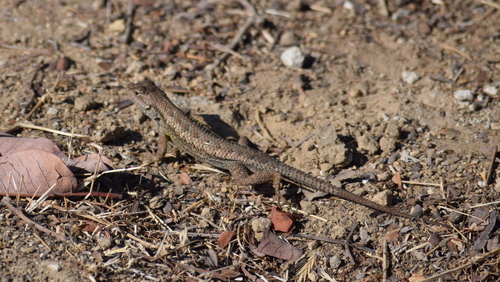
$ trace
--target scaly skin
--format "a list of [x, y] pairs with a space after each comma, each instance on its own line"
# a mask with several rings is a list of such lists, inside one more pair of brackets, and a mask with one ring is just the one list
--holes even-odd
[[[151, 80], [147, 79], [142, 82], [131, 84], [127, 87], [135, 93], [136, 105], [149, 117], [158, 123], [160, 130], [160, 134], [168, 136], [175, 145], [200, 161], [221, 169], [228, 170], [236, 181], [242, 185], [253, 185], [272, 181], [275, 188], [279, 187], [281, 177], [305, 187], [325, 192], [340, 198], [386, 213], [405, 218], [414, 219], [412, 215], [404, 213], [376, 203], [342, 189], [336, 187], [327, 182], [285, 164], [259, 151], [221, 137], [174, 105], [163, 91], [155, 86]], [[427, 223], [449, 227], [441, 223], [424, 220]]]

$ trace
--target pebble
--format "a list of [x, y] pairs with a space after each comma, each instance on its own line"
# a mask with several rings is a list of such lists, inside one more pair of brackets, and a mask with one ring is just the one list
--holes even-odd
[[58, 114], [58, 109], [54, 107], [50, 107], [47, 109], [47, 113], [48, 115], [52, 115], [54, 116]]
[[125, 31], [125, 21], [123, 19], [119, 19], [114, 21], [108, 26], [110, 31], [123, 32]]
[[356, 140], [358, 144], [358, 150], [362, 151], [366, 151], [368, 154], [372, 155], [376, 153], [380, 148], [378, 142], [373, 137], [365, 135], [360, 136], [356, 137]]
[[474, 97], [471, 91], [469, 90], [457, 90], [454, 92], [454, 96], [457, 100], [464, 101], [473, 101]]
[[421, 35], [427, 35], [431, 33], [432, 32], [432, 28], [425, 22], [419, 22], [418, 27], [417, 25], [418, 30]]
[[417, 73], [410, 71], [403, 71], [402, 73], [402, 77], [405, 82], [411, 85], [412, 84], [413, 84], [420, 79], [419, 75]]
[[330, 257], [329, 262], [331, 268], [334, 269], [338, 269], [340, 266], [342, 262], [340, 258], [338, 256], [334, 255], [335, 256]]
[[300, 206], [302, 210], [309, 214], [316, 214], [318, 211], [318, 207], [312, 202], [303, 200], [301, 201], [300, 202]]
[[392, 198], [393, 198], [392, 192], [388, 190], [383, 190], [385, 191], [380, 192], [373, 196], [372, 201], [381, 205], [387, 206], [388, 205], [392, 202]]
[[94, 100], [94, 97], [88, 96], [83, 96], [75, 99], [74, 104], [74, 108], [78, 111], [86, 111], [94, 109], [98, 107], [98, 102], [97, 104]]
[[299, 41], [294, 33], [290, 31], [285, 31], [280, 38], [279, 44], [282, 46], [294, 46], [299, 44]]
[[399, 138], [400, 134], [400, 129], [398, 125], [394, 123], [389, 123], [385, 129], [384, 132], [388, 137], [395, 138]]
[[48, 269], [49, 269], [56, 272], [61, 270], [61, 266], [57, 263], [55, 262], [51, 262], [46, 265]]
[[381, 138], [379, 142], [381, 150], [384, 152], [388, 153], [393, 152], [396, 148], [396, 143], [394, 139], [393, 138], [389, 138], [384, 136], [384, 137]]
[[111, 240], [109, 238], [105, 237], [99, 237], [97, 240], [98, 246], [103, 249], [108, 249], [111, 245]]
[[295, 67], [300, 68], [304, 65], [303, 64], [305, 57], [299, 47], [295, 46], [294, 46], [285, 50], [281, 55], [281, 59], [284, 65], [290, 67]]
[[489, 95], [493, 96], [497, 96], [498, 94], [498, 89], [494, 86], [484, 86], [483, 88], [483, 92]]
[[265, 229], [269, 229], [271, 226], [271, 221], [269, 218], [265, 218], [261, 217], [260, 218], [256, 218], [251, 221], [251, 226], [253, 231], [256, 233], [262, 232]]

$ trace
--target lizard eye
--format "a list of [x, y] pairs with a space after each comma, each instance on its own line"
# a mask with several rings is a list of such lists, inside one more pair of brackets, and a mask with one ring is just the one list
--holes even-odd
[[145, 108], [145, 110], [150, 110], [151, 108], [151, 106], [150, 105], [146, 105]]

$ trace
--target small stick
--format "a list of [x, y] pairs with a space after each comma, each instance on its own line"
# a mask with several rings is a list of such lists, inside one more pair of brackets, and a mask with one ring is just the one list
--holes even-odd
[[498, 150], [498, 146], [496, 145], [494, 145], [492, 149], [490, 161], [486, 183], [488, 185], [492, 183], [493, 175], [494, 171], [494, 167], [496, 158], [496, 155]]
[[61, 135], [71, 137], [86, 138], [90, 140], [90, 136], [65, 132], [52, 129], [40, 126], [33, 125], [25, 123], [18, 123], [4, 132], [9, 133], [11, 133], [21, 128], [26, 128], [39, 130]]
[[[255, 9], [250, 3], [245, 0], [239, 0], [240, 4], [242, 4], [250, 15], [247, 19], [243, 26], [240, 28], [237, 34], [227, 49], [230, 50], [234, 50], [240, 41], [242, 41], [242, 37], [243, 37], [254, 22], [257, 15]], [[215, 68], [216, 67], [218, 66], [228, 58], [231, 54], [232, 53], [226, 52], [220, 56], [214, 63]]]
[[[46, 94], [41, 97], [41, 98], [28, 114], [26, 115], [25, 119], [28, 120], [31, 118], [31, 117], [35, 112], [37, 110], [45, 103], [49, 101], [51, 97], [49, 93]], [[61, 79], [62, 73], [59, 73], [53, 86], [51, 92], [52, 94], [55, 90], [55, 89], [59, 83], [60, 79]]]
[[32, 225], [38, 230], [51, 235], [56, 238], [64, 242], [67, 241], [67, 237], [63, 235], [48, 229], [35, 222], [29, 218], [19, 209], [15, 207], [9, 202], [7, 198], [4, 197], [1, 201], [2, 205], [3, 204], [18, 216], [25, 222], [28, 224]]
[[22, 111], [24, 115], [24, 113], [28, 110], [27, 109], [34, 101], [38, 94], [34, 87], [34, 82], [41, 67], [41, 66], [39, 63], [36, 67], [31, 80], [30, 81], [30, 90], [32, 94], [32, 95], [29, 100], [25, 106]]
[[388, 278], [389, 267], [388, 256], [388, 248], [387, 241], [388, 240], [384, 239], [383, 246], [383, 257], [382, 266], [383, 276], [382, 281], [386, 282]]
[[264, 123], [259, 110], [257, 108], [255, 111], [255, 119], [258, 125], [260, 126], [265, 138], [273, 142], [277, 142], [276, 141], [271, 135], [271, 134]]
[[131, 42], [132, 38], [133, 24], [133, 20], [135, 13], [135, 6], [133, 2], [135, 2], [133, 0], [129, 0], [127, 11], [127, 17], [126, 28], [122, 41], [126, 44], [128, 45]]
[[440, 44], [439, 46], [444, 49], [452, 51], [459, 54], [460, 55], [464, 57], [470, 61], [472, 61], [472, 58], [467, 54], [466, 53], [445, 44]]
[[45, 49], [38, 50], [40, 49], [34, 49], [16, 46], [12, 45], [4, 44], [0, 43], [0, 47], [6, 49], [0, 49], [0, 52], [21, 52], [37, 54], [44, 55], [50, 55], [53, 53], [49, 50]]
[[489, 5], [495, 8], [495, 9], [499, 9], [500, 11], [500, 4], [498, 4], [488, 0], [481, 0], [480, 2], [484, 4]]
[[356, 263], [352, 254], [349, 248], [349, 242], [357, 228], [358, 228], [359, 224], [360, 223], [356, 222], [352, 224], [350, 233], [348, 235], [345, 240], [345, 249], [350, 260], [351, 265], [355, 265]]

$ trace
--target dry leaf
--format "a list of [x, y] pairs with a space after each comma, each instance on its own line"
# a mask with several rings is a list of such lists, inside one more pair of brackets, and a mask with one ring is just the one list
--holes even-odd
[[264, 254], [282, 259], [292, 261], [296, 261], [302, 256], [302, 252], [298, 249], [286, 241], [280, 238], [268, 229], [265, 229], [262, 239], [257, 249], [260, 252]]

